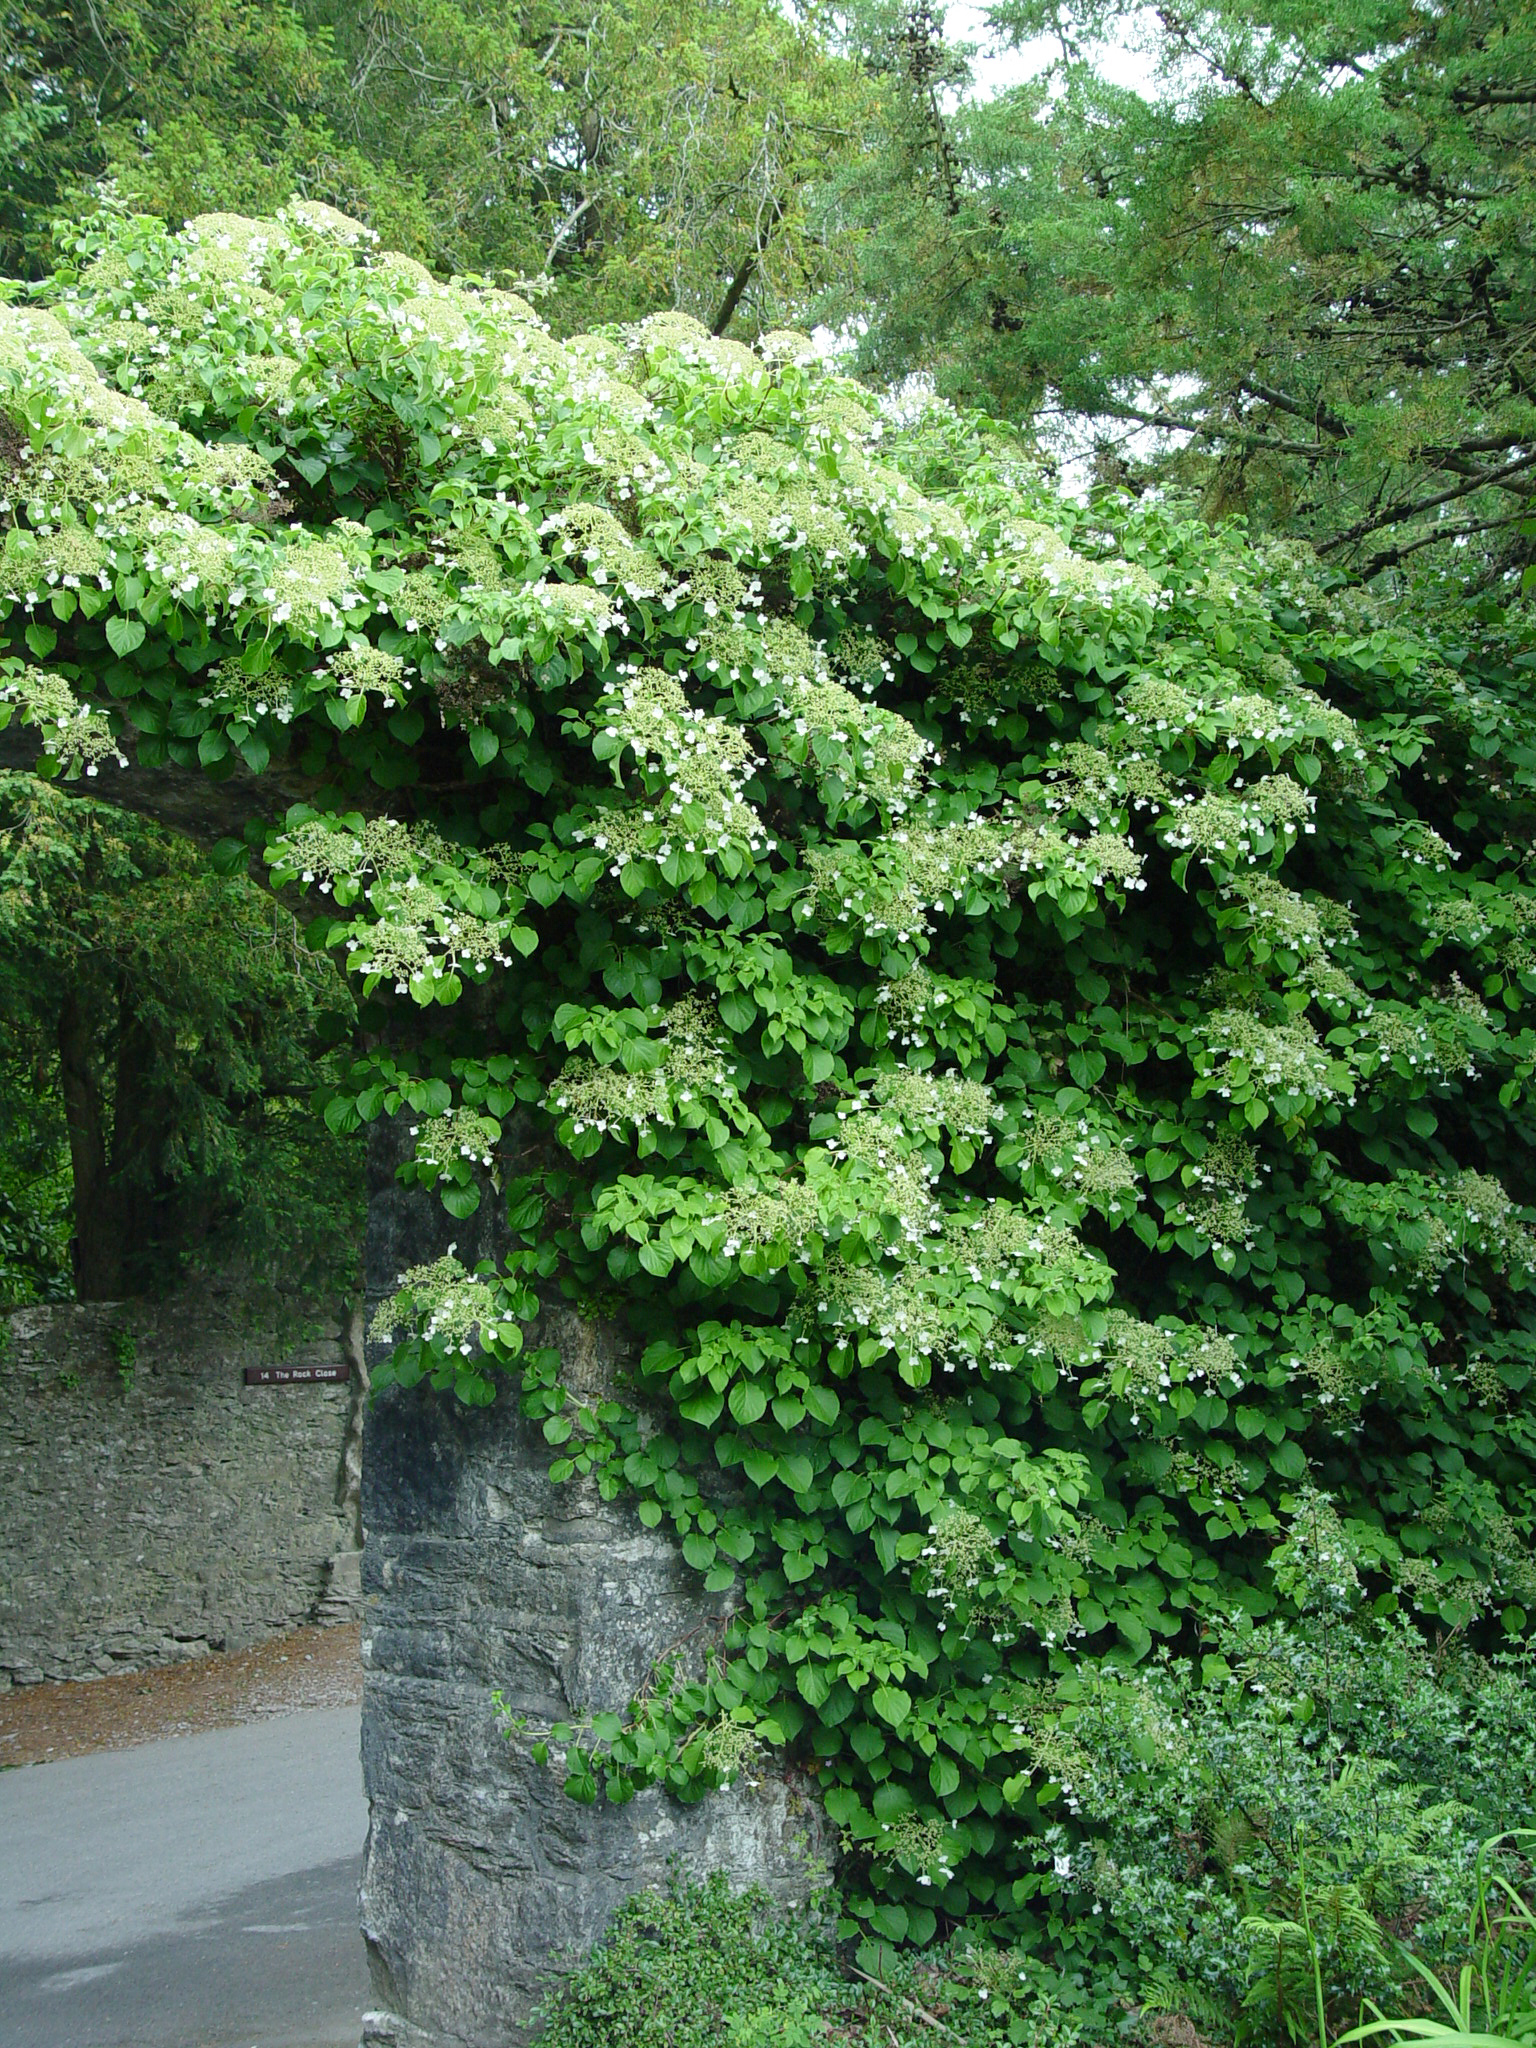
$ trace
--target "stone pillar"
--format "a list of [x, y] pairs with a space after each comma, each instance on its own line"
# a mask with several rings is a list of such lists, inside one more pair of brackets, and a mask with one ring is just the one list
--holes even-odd
[[[540, 1724], [626, 1708], [657, 1658], [679, 1643], [706, 1640], [730, 1595], [708, 1595], [663, 1531], [646, 1531], [629, 1501], [605, 1503], [589, 1481], [549, 1484], [547, 1446], [508, 1393], [484, 1411], [421, 1390], [385, 1392], [369, 1411], [364, 1442], [364, 1777], [371, 1813], [362, 1890], [363, 1923], [378, 2010], [367, 2017], [364, 2042], [415, 2048], [521, 2048], [543, 1985], [592, 1947], [618, 1903], [638, 1888], [664, 1881], [672, 1858], [694, 1875], [718, 1868], [787, 1899], [804, 1899], [829, 1846], [824, 1817], [802, 1785], [773, 1775], [686, 1807], [655, 1789], [622, 1806], [578, 1806], [562, 1793], [561, 1774], [498, 1733], [490, 1694], [499, 1687], [512, 1711]], [[453, 1239], [467, 1265], [493, 1248], [490, 1201], [467, 1226], [392, 1178], [403, 1136], [398, 1128], [379, 1132], [372, 1151], [367, 1272], [371, 1300], [390, 1292], [401, 1269], [439, 1255]], [[613, 1384], [623, 1360], [610, 1332], [557, 1307], [530, 1340], [559, 1346], [579, 1384]]]

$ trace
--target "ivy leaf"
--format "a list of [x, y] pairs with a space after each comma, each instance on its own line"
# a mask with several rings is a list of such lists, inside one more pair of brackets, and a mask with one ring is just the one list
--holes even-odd
[[900, 1903], [887, 1901], [874, 1905], [869, 1914], [869, 1923], [879, 1933], [894, 1943], [905, 1942], [908, 1933], [909, 1921], [907, 1908]]
[[755, 1446], [747, 1451], [743, 1461], [743, 1467], [748, 1478], [759, 1488], [766, 1486], [778, 1476], [779, 1461], [771, 1451]]
[[805, 1408], [817, 1422], [829, 1427], [835, 1423], [840, 1412], [840, 1399], [833, 1388], [820, 1385], [811, 1385], [803, 1391], [802, 1398]]
[[1294, 1441], [1286, 1440], [1271, 1450], [1269, 1463], [1281, 1477], [1294, 1481], [1299, 1480], [1306, 1474], [1307, 1461], [1299, 1446]]

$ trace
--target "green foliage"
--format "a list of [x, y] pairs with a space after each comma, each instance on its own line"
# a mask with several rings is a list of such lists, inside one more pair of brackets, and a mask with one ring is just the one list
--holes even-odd
[[20, 1045], [10, 1044], [0, 1054], [0, 1303], [13, 1307], [44, 1299], [66, 1299], [73, 1292], [69, 1244], [72, 1228], [70, 1171], [60, 1103], [46, 1085], [39, 1086], [36, 1063]]
[[[1536, 1748], [1528, 1724], [1530, 1670], [1525, 1658], [1487, 1662], [1458, 1649], [1436, 1658], [1406, 1622], [1374, 1620], [1338, 1594], [1347, 1558], [1336, 1552], [1324, 1574], [1297, 1558], [1310, 1587], [1309, 1612], [1298, 1621], [1224, 1626], [1197, 1659], [1158, 1658], [1133, 1670], [1089, 1661], [1014, 1708], [1032, 1760], [1054, 1781], [1060, 1820], [1049, 1829], [1051, 1967], [1026, 1951], [955, 1942], [920, 1963], [876, 1942], [838, 1951], [816, 1913], [786, 1923], [756, 1892], [732, 1897], [723, 1880], [630, 1901], [592, 1961], [550, 1992], [540, 2048], [583, 2048], [587, 2042], [698, 2044], [926, 2040], [935, 2026], [974, 2043], [1110, 2040], [1304, 2042], [1322, 2048], [1376, 2040], [1526, 2039], [1536, 2025], [1528, 1986], [1536, 1959], [1526, 1832], [1488, 1833], [1503, 1816], [1536, 1812]], [[1351, 2028], [1362, 2008], [1378, 2018]]]
[[[504, 1203], [513, 1246], [501, 1269], [413, 1273], [385, 1312], [404, 1376], [487, 1399], [504, 1371], [551, 1444], [556, 1484], [580, 1472], [674, 1535], [706, 1585], [740, 1597], [696, 1662], [672, 1659], [629, 1712], [535, 1734], [578, 1798], [623, 1801], [648, 1782], [695, 1799], [782, 1747], [810, 1765], [843, 1843], [846, 1921], [888, 1942], [927, 1942], [980, 1916], [1000, 1943], [1093, 1944], [1095, 1916], [1056, 1869], [1064, 1790], [1031, 1729], [1073, 1673], [1186, 1652], [1237, 1616], [1265, 1625], [1318, 1600], [1520, 1637], [1531, 1602], [1532, 1117], [1531, 654], [1431, 642], [1323, 580], [1305, 552], [1182, 521], [1161, 503], [1063, 508], [1010, 439], [940, 405], [887, 408], [784, 333], [747, 350], [673, 313], [560, 346], [515, 295], [433, 282], [326, 209], [300, 203], [277, 220], [92, 230], [43, 311], [0, 314], [0, 407], [20, 445], [0, 582], [6, 707], [61, 774], [203, 770], [287, 809], [252, 836], [353, 980], [372, 1042], [325, 1109], [335, 1133], [408, 1109], [414, 1180], [437, 1186], [451, 1214]], [[613, 1314], [636, 1343], [624, 1399], [565, 1388], [554, 1354], [519, 1349], [536, 1291], [557, 1288]]]
[[[723, 1877], [699, 1886], [674, 1885], [667, 1893], [639, 1894], [622, 1906], [593, 1958], [554, 1996], [539, 2037], [542, 2048], [711, 2048], [722, 2041], [765, 2039], [770, 2018], [783, 2039], [808, 2008], [840, 1996], [844, 1988], [824, 1934], [774, 1914], [765, 1894], [731, 1892]], [[806, 2042], [825, 2037], [825, 2031], [800, 2028]]]
[[1336, 2048], [1383, 2037], [1436, 2043], [1441, 2048], [1470, 2048], [1474, 2041], [1509, 2043], [1528, 2041], [1536, 2031], [1536, 1999], [1533, 1995], [1533, 1974], [1536, 1970], [1536, 1916], [1527, 1897], [1496, 1867], [1496, 1856], [1520, 1851], [1531, 1839], [1530, 1830], [1516, 1830], [1487, 1842], [1479, 1853], [1467, 1939], [1468, 1959], [1457, 1973], [1454, 1992], [1414, 1957], [1414, 1970], [1435, 2001], [1432, 2017], [1387, 2019], [1380, 2014], [1340, 2037]]
[[461, 0], [408, 0], [387, 10], [335, 0], [293, 8], [275, 0], [107, 0], [82, 12], [3, 0], [0, 28], [0, 166], [0, 268], [48, 267], [52, 222], [95, 209], [101, 179], [116, 205], [178, 221], [206, 212], [270, 213], [296, 193], [355, 213], [396, 248], [442, 272], [479, 272], [560, 285], [551, 306], [566, 331], [674, 304], [717, 326], [771, 327], [844, 271], [844, 245], [812, 221], [813, 193], [859, 147], [865, 87], [858, 67], [828, 53], [814, 7], [792, 21], [770, 0], [608, 0], [572, 14], [545, 1], [469, 7]]
[[[964, 59], [941, 38], [942, 8], [880, 0], [856, 12], [885, 91], [868, 153], [846, 172], [841, 207], [863, 233], [861, 284], [845, 304], [870, 317], [862, 360], [882, 376], [931, 371], [945, 392], [1016, 416], [1070, 414], [1100, 434], [1100, 481], [1175, 479], [1198, 490], [1208, 516], [1244, 510], [1258, 526], [1314, 541], [1330, 566], [1436, 600], [1462, 586], [1508, 604], [1532, 560], [1532, 391], [1526, 370], [1536, 319], [1528, 222], [1536, 205], [1536, 56], [1530, 9], [1495, 0], [1436, 10], [1397, 0], [1341, 0], [1324, 8], [1282, 0], [1222, 0], [1211, 6], [994, 0], [982, 11], [1002, 42], [1058, 52], [1038, 75], [987, 100], [964, 97]], [[1140, 51], [1148, 81], [1136, 91], [1108, 82], [1101, 68], [1104, 41]], [[1161, 450], [1150, 462], [1114, 452], [1137, 429]]]
[[357, 1148], [327, 1131], [308, 1099], [335, 1071], [336, 1047], [351, 1036], [351, 997], [329, 962], [302, 947], [292, 921], [242, 875], [219, 875], [185, 842], [127, 813], [77, 801], [29, 775], [0, 775], [0, 992], [9, 1025], [0, 1101], [0, 1184], [15, 1222], [0, 1238], [0, 1298], [9, 1303], [79, 1292], [106, 1299], [169, 1284], [192, 1258], [236, 1259], [254, 1280], [299, 1293], [334, 1292], [352, 1284], [360, 1226], [361, 1176]]
[[921, 1961], [878, 1944], [866, 1945], [853, 1972], [846, 1967], [820, 1913], [786, 1916], [759, 1890], [732, 1894], [723, 1876], [699, 1885], [674, 1882], [666, 1892], [641, 1893], [623, 1904], [593, 1956], [548, 1995], [536, 2048], [822, 2048], [923, 2048], [938, 2037], [972, 2048], [1072, 2048], [1081, 2037], [1059, 1992], [1015, 1955], [1000, 1951], [959, 1949]]
[[323, 23], [310, 27], [299, 10], [278, 0], [107, 0], [82, 8], [8, 0], [0, 8], [0, 135], [0, 181], [0, 266], [37, 273], [50, 265], [52, 221], [77, 215], [103, 177], [132, 205], [153, 207], [175, 218], [218, 206], [267, 211], [297, 191], [367, 209], [398, 241], [414, 243], [430, 235], [430, 218], [418, 188], [393, 165], [379, 165], [344, 139], [347, 78]]
[[[1054, 1914], [1064, 1947], [1091, 1961], [1096, 1985], [1121, 1984], [1151, 2011], [1181, 2012], [1218, 2039], [1330, 2041], [1366, 2002], [1412, 2012], [1427, 1977], [1453, 1982], [1469, 1952], [1468, 1931], [1493, 1869], [1501, 1882], [1529, 1880], [1518, 1854], [1486, 1859], [1479, 1846], [1508, 1821], [1536, 1813], [1536, 1751], [1526, 1725], [1531, 1672], [1525, 1659], [1434, 1658], [1408, 1623], [1314, 1611], [1305, 1621], [1226, 1625], [1214, 1631], [1198, 1659], [1159, 1658], [1130, 1672], [1088, 1665], [1018, 1710], [1027, 1752], [1057, 1784]], [[1334, 1590], [1350, 1563], [1336, 1523], [1328, 1534]]]

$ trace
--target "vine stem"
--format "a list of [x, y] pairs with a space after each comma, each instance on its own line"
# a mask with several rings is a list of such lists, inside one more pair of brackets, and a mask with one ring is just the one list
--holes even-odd
[[[928, 2025], [953, 2038], [959, 2038], [947, 2024], [913, 2000], [898, 1992], [891, 1992], [905, 2009]], [[892, 1991], [892, 1987], [886, 1985], [879, 1979], [850, 1964], [846, 1966], [854, 1977], [883, 1990]]]

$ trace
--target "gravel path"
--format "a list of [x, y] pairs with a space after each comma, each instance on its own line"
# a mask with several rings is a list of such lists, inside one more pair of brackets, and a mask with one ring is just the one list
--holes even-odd
[[336, 1708], [353, 1705], [361, 1698], [360, 1627], [356, 1625], [295, 1630], [246, 1651], [214, 1655], [145, 1671], [114, 1674], [100, 1679], [43, 1684], [0, 1693], [0, 1768], [52, 1761], [106, 1749], [123, 1749], [166, 1738], [287, 1715], [309, 1708]]

